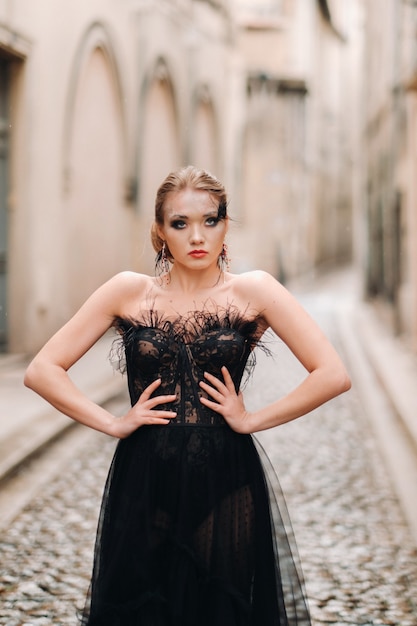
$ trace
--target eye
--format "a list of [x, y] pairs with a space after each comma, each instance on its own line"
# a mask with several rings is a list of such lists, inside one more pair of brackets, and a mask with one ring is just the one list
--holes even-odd
[[175, 220], [170, 223], [171, 228], [178, 229], [178, 230], [182, 229], [186, 227], [186, 223], [182, 220]]
[[218, 217], [217, 216], [213, 216], [206, 219], [206, 225], [212, 227], [217, 225], [219, 221]]

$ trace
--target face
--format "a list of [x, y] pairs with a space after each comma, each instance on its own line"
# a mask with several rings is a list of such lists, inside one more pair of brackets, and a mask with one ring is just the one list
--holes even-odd
[[202, 269], [218, 263], [218, 258], [222, 250], [225, 235], [227, 231], [227, 219], [218, 219], [218, 199], [212, 196], [206, 191], [196, 190], [188, 188], [178, 192], [173, 192], [168, 195], [164, 207], [164, 224], [159, 229], [160, 237], [165, 240], [176, 265], [182, 265], [192, 269]]

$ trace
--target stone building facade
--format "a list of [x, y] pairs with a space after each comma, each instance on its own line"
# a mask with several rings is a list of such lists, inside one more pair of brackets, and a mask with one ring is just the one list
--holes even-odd
[[372, 300], [384, 320], [394, 333], [402, 334], [413, 349], [417, 351], [417, 154], [416, 150], [417, 124], [417, 2], [365, 0], [365, 31], [363, 101], [362, 172], [362, 206], [364, 241], [362, 263], [364, 270], [364, 295]]
[[225, 2], [203, 2], [190, 0], [128, 1], [95, 0], [85, 1], [41, 0], [31, 3], [16, 0], [0, 3], [0, 42], [1, 56], [3, 156], [2, 175], [2, 232], [4, 256], [2, 280], [2, 330], [10, 352], [30, 352], [36, 350], [75, 310], [98, 285], [118, 271], [130, 268], [153, 272], [149, 233], [155, 188], [170, 170], [190, 161], [210, 169], [228, 182], [232, 178], [228, 165], [237, 159], [229, 135], [233, 122], [230, 116], [234, 85], [229, 79], [233, 57], [231, 20]]
[[[190, 162], [210, 170], [225, 182], [230, 196], [230, 210], [234, 219], [229, 237], [235, 271], [260, 267], [284, 279], [313, 269], [317, 264], [343, 261], [351, 255], [351, 165], [344, 96], [349, 97], [348, 82], [340, 79], [340, 71], [350, 63], [351, 47], [338, 26], [343, 0], [148, 0], [74, 0], [70, 3], [59, 0], [2, 0], [0, 4], [0, 339], [7, 351], [32, 353], [64, 322], [99, 284], [121, 269], [153, 272], [153, 255], [148, 236], [156, 187], [170, 170]], [[353, 23], [349, 13], [342, 27]]]
[[358, 91], [356, 82], [359, 69], [358, 42], [360, 4], [356, 1], [311, 2], [291, 0], [236, 0], [238, 26], [237, 45], [243, 60], [246, 78], [245, 125], [242, 140], [242, 180], [240, 200], [242, 219], [247, 226], [242, 237], [243, 249], [253, 251], [251, 259], [246, 252], [244, 265], [258, 263], [284, 280], [324, 265], [347, 262], [351, 257], [353, 229], [353, 156], [355, 152], [354, 140], [358, 122]]

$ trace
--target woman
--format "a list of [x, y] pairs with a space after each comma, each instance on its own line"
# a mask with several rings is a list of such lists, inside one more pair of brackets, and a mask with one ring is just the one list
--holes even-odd
[[[88, 602], [82, 617], [82, 624], [106, 626], [307, 626], [310, 622], [299, 575], [291, 554], [280, 513], [251, 434], [286, 423], [305, 414], [350, 387], [349, 378], [336, 352], [301, 306], [275, 279], [261, 270], [233, 276], [227, 269], [227, 251], [224, 242], [228, 227], [227, 200], [223, 185], [207, 172], [188, 167], [168, 175], [157, 192], [152, 239], [161, 271], [155, 278], [127, 271], [117, 275], [98, 289], [64, 327], [42, 349], [29, 366], [24, 381], [59, 410], [86, 425], [120, 439], [105, 488], [96, 543], [95, 562]], [[66, 372], [112, 325], [120, 332], [132, 407], [119, 419], [85, 397], [71, 382]], [[304, 381], [285, 396], [255, 412], [247, 412], [239, 388], [248, 360], [268, 327], [284, 341], [308, 371]]]

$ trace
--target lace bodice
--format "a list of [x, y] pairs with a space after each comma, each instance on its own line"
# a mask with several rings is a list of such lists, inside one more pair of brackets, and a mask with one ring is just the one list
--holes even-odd
[[170, 425], [187, 424], [216, 425], [224, 424], [224, 420], [219, 414], [203, 405], [199, 399], [202, 395], [206, 395], [199, 385], [206, 371], [222, 380], [221, 368], [224, 364], [228, 368], [237, 390], [240, 386], [244, 372], [253, 364], [253, 348], [260, 342], [260, 318], [247, 319], [233, 308], [216, 313], [206, 312], [196, 312], [171, 320], [153, 311], [148, 312], [141, 320], [117, 318], [113, 324], [121, 335], [131, 402], [135, 403], [145, 388], [157, 378], [161, 378], [161, 384], [156, 393], [159, 395], [176, 394], [178, 400], [166, 405], [159, 405], [159, 408], [177, 411], [177, 417], [170, 421]]

